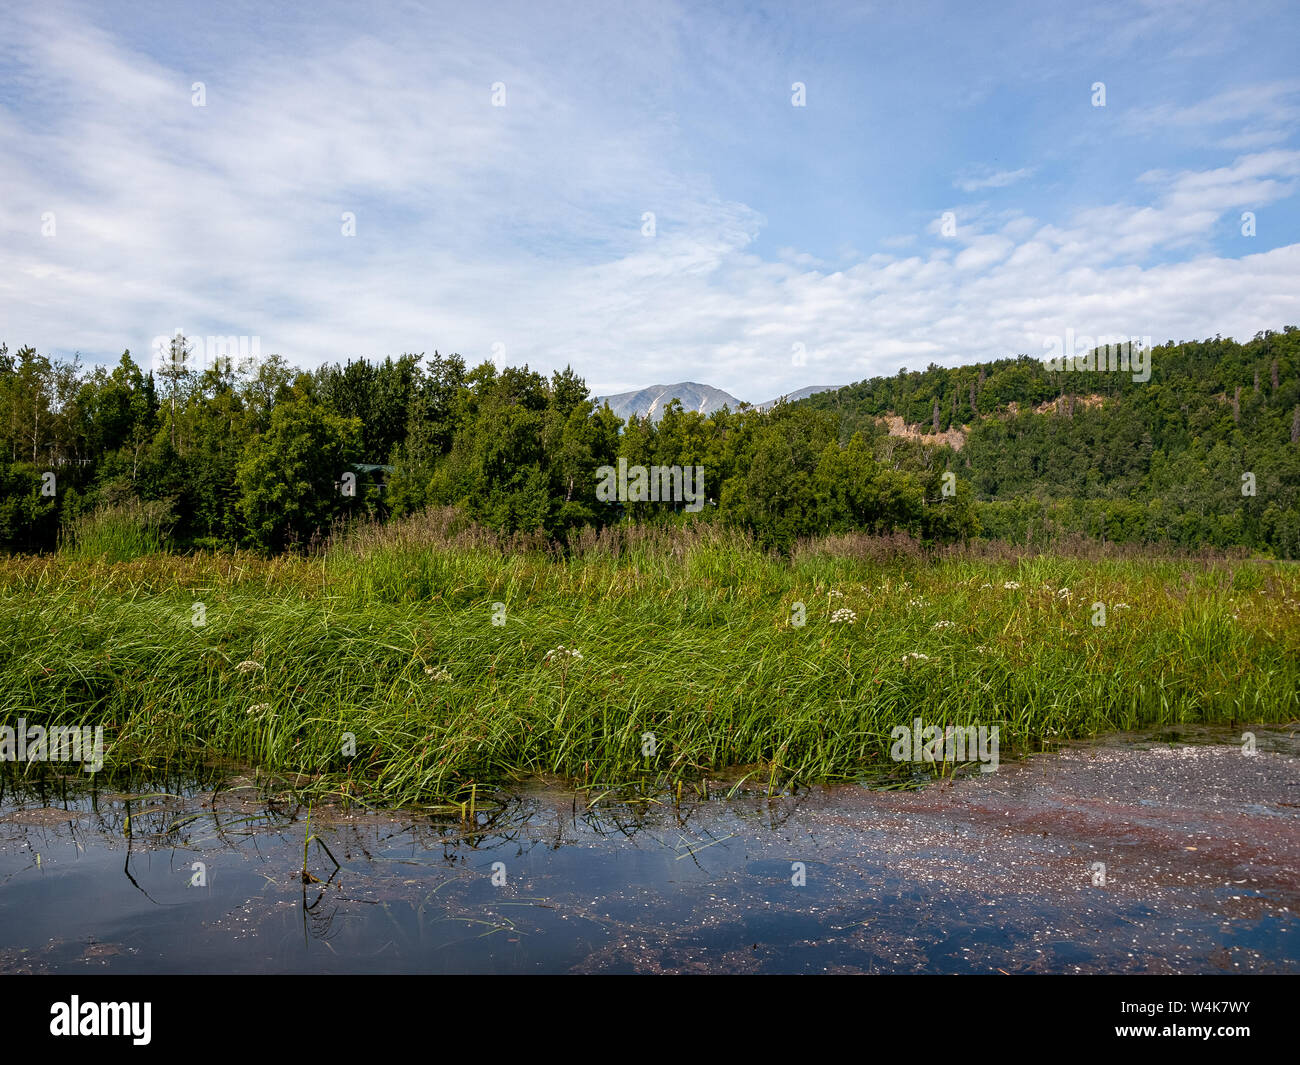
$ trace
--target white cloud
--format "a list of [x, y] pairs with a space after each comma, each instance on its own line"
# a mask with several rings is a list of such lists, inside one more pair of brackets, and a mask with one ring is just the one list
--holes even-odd
[[989, 235], [975, 238], [966, 249], [957, 256], [955, 264], [959, 270], [982, 270], [1004, 258], [1014, 247], [1012, 241], [1001, 236]]
[[1220, 146], [1232, 150], [1258, 149], [1282, 144], [1292, 136], [1300, 119], [1300, 79], [1282, 79], [1264, 83], [1236, 86], [1189, 105], [1162, 104], [1144, 108], [1136, 108], [1122, 116], [1121, 121], [1131, 131], [1146, 134], [1182, 131], [1202, 140], [1213, 127], [1232, 126], [1232, 131], [1220, 130], [1215, 136]]
[[999, 171], [985, 172], [978, 176], [967, 176], [954, 181], [954, 187], [966, 192], [972, 192], [989, 188], [1002, 188], [1028, 177], [1034, 172], [1034, 168], [1028, 167], [1010, 171]]

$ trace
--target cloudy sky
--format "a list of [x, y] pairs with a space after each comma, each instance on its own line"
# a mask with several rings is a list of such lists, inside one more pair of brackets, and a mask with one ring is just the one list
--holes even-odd
[[1300, 325], [1300, 77], [1294, 60], [1300, 8], [1287, 2], [1200, 4], [1176, 0], [1093, 3], [519, 3], [37, 3], [0, 3], [0, 342], [111, 363], [127, 348], [146, 362], [152, 338], [173, 332], [252, 336], [297, 364], [440, 350], [548, 371], [570, 363], [598, 394], [693, 379], [755, 402], [806, 384], [843, 384], [879, 373], [1043, 350], [1060, 334], [1151, 336], [1156, 343]]

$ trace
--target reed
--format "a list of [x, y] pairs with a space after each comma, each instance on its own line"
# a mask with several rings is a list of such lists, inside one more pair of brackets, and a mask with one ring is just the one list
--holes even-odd
[[73, 519], [70, 525], [65, 548], [72, 557], [82, 560], [104, 559], [110, 562], [120, 562], [165, 551], [170, 530], [174, 520], [169, 506], [161, 502], [132, 500], [127, 502], [102, 507]]

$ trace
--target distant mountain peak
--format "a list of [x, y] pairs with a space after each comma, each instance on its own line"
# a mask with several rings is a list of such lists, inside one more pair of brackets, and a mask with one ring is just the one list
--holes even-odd
[[[684, 410], [694, 410], [706, 417], [725, 406], [736, 412], [743, 402], [730, 393], [699, 382], [681, 382], [667, 385], [657, 384], [635, 391], [596, 397], [597, 404], [608, 403], [611, 409], [621, 418], [649, 416], [656, 423], [662, 418], [664, 410], [673, 399], [679, 399]], [[777, 398], [793, 402], [818, 392], [835, 389], [840, 386], [808, 386]], [[769, 409], [777, 403], [778, 399], [755, 405], [760, 410]]]
[[782, 400], [792, 403], [817, 393], [836, 390], [842, 386], [836, 385], [816, 385], [805, 387], [783, 395], [767, 402], [757, 405], [758, 410], [768, 410]]
[[635, 391], [596, 398], [598, 403], [607, 403], [619, 417], [626, 419], [634, 414], [639, 417], [649, 416], [652, 421], [660, 421], [666, 406], [674, 399], [678, 399], [684, 409], [696, 411], [706, 416], [726, 406], [736, 411], [742, 402], [729, 393], [698, 382], [681, 382], [667, 385], [657, 384]]

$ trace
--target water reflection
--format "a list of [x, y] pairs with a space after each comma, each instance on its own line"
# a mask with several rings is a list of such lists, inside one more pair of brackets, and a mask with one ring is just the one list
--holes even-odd
[[[1295, 971], [1299, 966], [1300, 777], [1292, 734], [1259, 730], [1260, 756], [1245, 760], [1227, 734], [1197, 734], [1192, 749], [1131, 736], [1084, 752], [1068, 750], [975, 779], [910, 791], [875, 791], [849, 786], [774, 796], [726, 782], [706, 801], [601, 788], [573, 791], [545, 783], [484, 799], [471, 820], [420, 809], [391, 812], [306, 804], [235, 767], [210, 767], [196, 774], [160, 773], [145, 781], [53, 774], [0, 772], [0, 971], [447, 971]], [[1111, 872], [1110, 884], [1096, 888], [1087, 871], [1100, 859]]]

